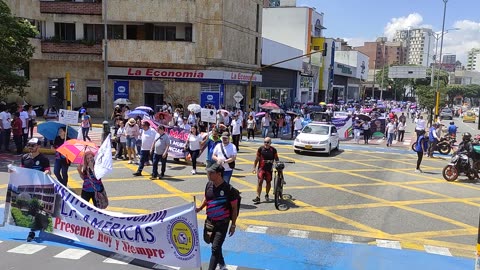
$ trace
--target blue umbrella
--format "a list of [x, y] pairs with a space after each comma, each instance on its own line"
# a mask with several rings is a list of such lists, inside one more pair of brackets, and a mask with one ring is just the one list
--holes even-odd
[[141, 110], [135, 110], [131, 111], [128, 115], [129, 118], [134, 118], [138, 116], [142, 116], [142, 117], [146, 115], [150, 115], [146, 112]]
[[[66, 125], [62, 123], [55, 121], [48, 121], [50, 122], [46, 122], [40, 123], [37, 127], [37, 132], [42, 135], [48, 140], [54, 140], [55, 138], [58, 134], [58, 129], [61, 127], [65, 127]], [[77, 138], [78, 134], [77, 130], [70, 126], [68, 126], [67, 137], [70, 138]]]

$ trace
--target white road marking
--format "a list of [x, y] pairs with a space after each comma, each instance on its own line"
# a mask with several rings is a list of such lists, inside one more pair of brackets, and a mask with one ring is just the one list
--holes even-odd
[[308, 238], [309, 232], [307, 231], [297, 230], [293, 230], [293, 229], [289, 231], [288, 236], [292, 237], [303, 238]]
[[5, 204], [0, 204], [0, 208], [5, 208]]
[[427, 245], [424, 245], [425, 251], [428, 253], [436, 254], [441, 255], [448, 256], [452, 256], [448, 248], [443, 247], [439, 247]]
[[340, 235], [335, 234], [333, 235], [332, 236], [332, 240], [333, 242], [344, 243], [352, 244], [353, 242], [353, 238], [352, 236]]
[[77, 260], [81, 258], [90, 252], [91, 251], [79, 249], [69, 248], [54, 256], [55, 258], [59, 258], [68, 259]]
[[151, 268], [156, 269], [160, 269], [164, 270], [165, 268], [166, 267], [170, 269], [178, 270], [182, 268], [180, 267], [165, 265], [156, 264]]
[[402, 249], [399, 241], [394, 241], [378, 239], [376, 241], [378, 247], [388, 248], [395, 249]]
[[47, 247], [43, 245], [27, 244], [23, 244], [7, 251], [8, 252], [12, 253], [25, 254], [33, 254]]
[[261, 226], [257, 226], [249, 225], [247, 229], [246, 228], [246, 232], [258, 233], [262, 233], [265, 234], [268, 228], [268, 227]]
[[226, 268], [229, 270], [237, 270], [238, 266], [232, 265], [226, 265]]
[[103, 261], [104, 263], [119, 264], [125, 265], [130, 263], [130, 262], [134, 260], [135, 259], [127, 256], [126, 256], [118, 254], [114, 254], [114, 255], [109, 258], [108, 258]]

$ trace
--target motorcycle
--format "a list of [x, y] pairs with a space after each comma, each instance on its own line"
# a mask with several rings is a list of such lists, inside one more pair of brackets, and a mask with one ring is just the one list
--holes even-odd
[[469, 162], [469, 158], [466, 152], [458, 152], [453, 155], [449, 164], [443, 168], [442, 174], [445, 180], [450, 181], [455, 181], [459, 175], [463, 173], [467, 176], [469, 180], [473, 180], [477, 176], [477, 172], [470, 166]]
[[[448, 135], [442, 137], [438, 143], [437, 142], [437, 146], [435, 150], [442, 154], [447, 155], [450, 153], [456, 140], [452, 136]], [[414, 152], [416, 148], [416, 142], [414, 142], [411, 147], [411, 148]]]

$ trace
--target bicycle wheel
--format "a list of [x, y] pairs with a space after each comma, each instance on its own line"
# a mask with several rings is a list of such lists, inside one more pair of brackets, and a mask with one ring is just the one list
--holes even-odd
[[274, 203], [277, 210], [279, 210], [279, 206], [282, 199], [283, 185], [283, 181], [279, 175], [277, 174], [276, 173], [274, 180], [274, 188], [275, 186], [274, 193]]

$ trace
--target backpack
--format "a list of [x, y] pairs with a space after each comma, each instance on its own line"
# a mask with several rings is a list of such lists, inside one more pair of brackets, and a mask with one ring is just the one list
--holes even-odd
[[[237, 201], [237, 217], [238, 219], [240, 208], [241, 202], [241, 198], [239, 190], [235, 188], [231, 185], [230, 186], [231, 195], [232, 193], [235, 200], [236, 197]], [[228, 204], [230, 211], [230, 219], [232, 219], [232, 211], [231, 204]]]

